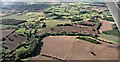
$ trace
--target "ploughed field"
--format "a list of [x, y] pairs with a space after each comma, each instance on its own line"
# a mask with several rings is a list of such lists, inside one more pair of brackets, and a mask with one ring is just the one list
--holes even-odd
[[[87, 41], [82, 40], [78, 39], [76, 39], [76, 36], [49, 36], [45, 38], [44, 38], [42, 42], [43, 42], [43, 44], [41, 52], [38, 56], [30, 58], [32, 59], [30, 60], [45, 60], [43, 59], [47, 60], [51, 59], [52, 60], [58, 59], [65, 60], [117, 60], [118, 58], [118, 44], [116, 43], [110, 44], [103, 42], [100, 43], [102, 44], [94, 44]], [[44, 57], [42, 58], [39, 57]]]
[[[14, 29], [3, 29], [5, 30], [0, 30], [0, 31], [2, 38], [8, 36], [6, 35], [12, 34], [10, 33], [16, 30]], [[1, 39], [1, 38], [0, 37], [0, 39]]]
[[82, 28], [70, 26], [60, 26], [62, 27], [57, 27], [53, 28], [53, 32], [61, 32], [59, 31], [64, 32], [62, 31], [69, 32], [79, 32], [77, 33], [82, 32], [86, 32], [92, 34], [96, 34], [97, 36], [98, 32], [96, 31], [92, 31], [92, 29], [88, 28]]
[[75, 32], [79, 33], [80, 32], [84, 32], [92, 34], [98, 35], [98, 31], [97, 30], [100, 25], [98, 24], [100, 23], [90, 22], [83, 22], [85, 23], [77, 24], [73, 24], [73, 26], [60, 26], [52, 28], [53, 32], [65, 32], [63, 31], [68, 32]]
[[5, 46], [9, 47], [8, 48], [8, 49], [13, 50], [17, 47], [17, 45], [27, 41], [27, 38], [22, 36], [18, 35], [18, 33], [13, 33], [13, 34], [6, 38]]
[[6, 30], [1, 30], [2, 32], [2, 38], [0, 39], [5, 38], [5, 42], [4, 40], [3, 43], [8, 49], [13, 50], [15, 49], [17, 45], [23, 42], [27, 41], [27, 38], [19, 35], [19, 34], [15, 32], [15, 29], [4, 29]]

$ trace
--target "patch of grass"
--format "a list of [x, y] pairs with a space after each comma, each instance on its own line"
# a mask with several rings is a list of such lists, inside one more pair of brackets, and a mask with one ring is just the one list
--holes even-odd
[[23, 33], [25, 32], [25, 28], [18, 28], [20, 29], [16, 30], [16, 32]]
[[103, 34], [99, 34], [100, 37], [97, 38], [102, 38], [108, 40], [109, 41], [120, 42], [119, 39], [120, 37], [119, 37], [112, 35]]
[[105, 34], [106, 34], [115, 36], [120, 37], [120, 33], [118, 29], [112, 29], [114, 30], [106, 31]]
[[45, 20], [42, 22], [45, 22], [48, 28], [49, 27], [53, 27], [57, 26], [58, 22], [60, 24], [66, 23], [70, 23], [70, 21], [66, 21], [58, 20]]
[[[24, 20], [28, 20], [26, 21], [37, 19], [35, 18], [42, 17], [44, 16], [43, 12], [27, 12], [29, 13], [25, 13], [19, 14], [20, 13], [9, 15], [10, 16], [1, 17], [0, 19], [11, 19]], [[32, 18], [31, 19], [31, 17], [32, 17]], [[34, 18], [35, 19], [33, 19], [33, 18]]]
[[14, 15], [11, 15], [7, 16], [1, 18], [3, 19], [13, 19], [22, 20], [26, 20], [30, 17], [24, 14], [21, 15], [17, 14], [12, 14]]
[[17, 26], [15, 25], [4, 25], [0, 24], [0, 29], [9, 28], [17, 28]]

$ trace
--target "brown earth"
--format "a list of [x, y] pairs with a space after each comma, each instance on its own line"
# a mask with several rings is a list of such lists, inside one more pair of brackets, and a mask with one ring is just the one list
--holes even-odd
[[114, 22], [107, 21], [105, 20], [101, 20], [102, 25], [99, 30], [100, 32], [101, 33], [105, 31], [113, 30], [112, 29], [112, 24], [113, 26]]
[[96, 34], [97, 36], [98, 32], [96, 31], [94, 31], [90, 28], [84, 28], [86, 27], [83, 28], [71, 26], [61, 26], [53, 28], [53, 32], [65, 31], [66, 32], [86, 32], [92, 34]]
[[0, 30], [0, 31], [2, 38], [5, 37], [14, 31], [16, 30], [14, 29], [3, 29], [5, 30]]
[[[27, 41], [27, 38], [22, 36], [19, 36], [18, 33], [16, 33], [16, 32], [12, 34], [8, 37], [6, 37], [5, 47], [6, 46], [9, 48], [7, 49], [14, 50], [15, 49], [17, 45], [23, 42]], [[11, 39], [13, 40], [10, 40]]]
[[58, 32], [61, 31], [64, 32], [62, 31], [71, 32], [86, 32], [92, 34], [98, 35], [98, 33], [97, 29], [99, 29], [99, 26], [100, 24], [96, 22], [84, 22], [80, 24], [73, 24], [73, 26], [59, 26], [52, 28], [53, 33], [54, 32]]
[[[4, 37], [6, 39], [5, 42], [3, 42], [6, 47], [7, 45], [8, 49], [13, 50], [15, 49], [17, 45], [21, 43], [26, 41], [28, 39], [25, 37], [17, 35], [19, 34], [15, 32], [14, 33], [15, 29], [3, 29], [5, 30], [0, 30], [2, 34], [2, 38], [1, 39]], [[8, 35], [9, 35], [9, 36], [8, 37]], [[6, 36], [7, 36], [7, 37], [6, 38]]]
[[[117, 60], [118, 58], [118, 45], [117, 43], [109, 44], [104, 42], [100, 42], [103, 44], [95, 44], [82, 40], [76, 39], [76, 37], [74, 36], [51, 36], [44, 38], [43, 41], [44, 42], [40, 55], [43, 54], [53, 57], [59, 58], [63, 60]], [[30, 60], [38, 59], [36, 60], [41, 60], [40, 57], [34, 57]], [[46, 59], [47, 61], [47, 58]]]

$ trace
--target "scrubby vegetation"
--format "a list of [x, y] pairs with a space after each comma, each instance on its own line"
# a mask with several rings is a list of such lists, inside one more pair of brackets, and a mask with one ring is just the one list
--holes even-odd
[[41, 48], [42, 44], [39, 39], [35, 38], [35, 39], [25, 43], [23, 43], [17, 46], [15, 50], [10, 52], [8, 53], [10, 54], [6, 54], [3, 59], [3, 61], [5, 61], [8, 60], [6, 61], [10, 60], [11, 61], [23, 59], [35, 56], [39, 54], [40, 52], [40, 48], [41, 50], [40, 46]]
[[81, 39], [95, 44], [102, 44], [95, 39], [90, 37], [88, 37], [84, 36], [80, 36], [75, 38], [80, 39]]

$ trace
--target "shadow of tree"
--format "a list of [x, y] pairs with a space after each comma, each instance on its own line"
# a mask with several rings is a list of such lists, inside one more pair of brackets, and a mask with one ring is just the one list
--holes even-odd
[[43, 42], [39, 42], [41, 43], [37, 44], [34, 50], [31, 54], [32, 57], [40, 54], [43, 44]]

